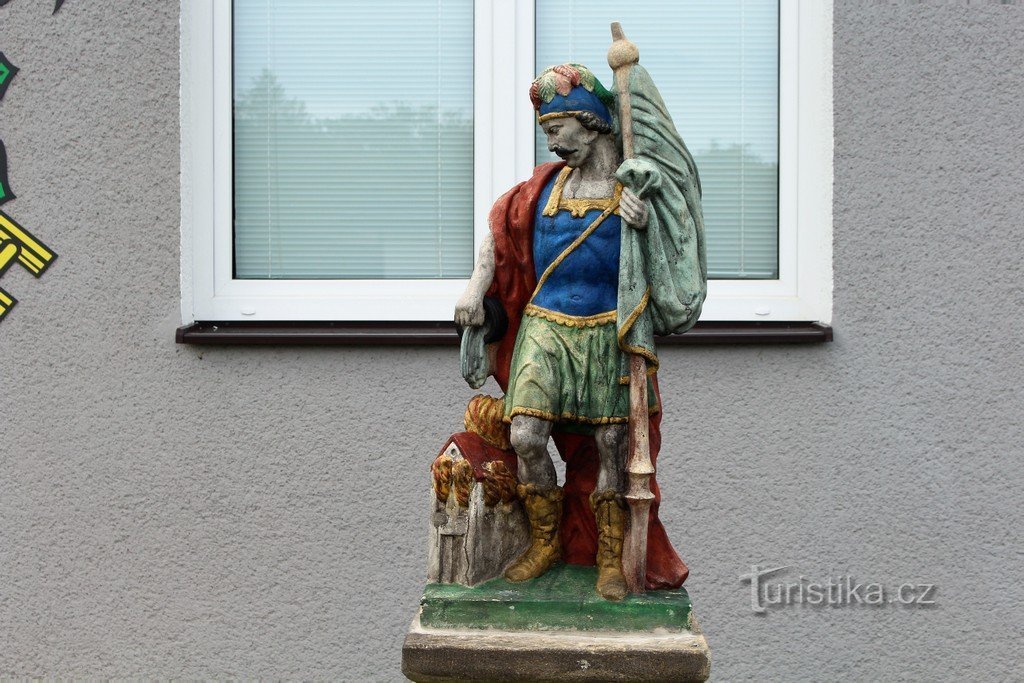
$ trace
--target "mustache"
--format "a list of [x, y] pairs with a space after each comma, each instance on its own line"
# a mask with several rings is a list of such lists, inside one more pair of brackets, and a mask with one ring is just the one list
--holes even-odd
[[572, 149], [559, 146], [557, 145], [549, 149], [554, 153], [561, 158], [565, 159], [569, 156], [577, 151], [576, 149]]

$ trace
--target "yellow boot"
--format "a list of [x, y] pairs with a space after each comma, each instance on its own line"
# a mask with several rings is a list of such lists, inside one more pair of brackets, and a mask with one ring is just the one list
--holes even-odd
[[563, 493], [561, 488], [556, 486], [546, 490], [539, 489], [533, 484], [524, 485], [520, 484], [518, 488], [518, 494], [523, 503], [530, 526], [531, 543], [527, 550], [505, 571], [505, 577], [511, 582], [519, 582], [535, 578], [541, 575], [562, 558], [559, 528], [562, 512]]
[[598, 533], [598, 544], [596, 560], [598, 575], [596, 586], [597, 592], [606, 600], [619, 600], [625, 597], [628, 591], [621, 564], [626, 518], [626, 505], [622, 496], [610, 489], [600, 493], [596, 491], [591, 495], [590, 500], [596, 518]]

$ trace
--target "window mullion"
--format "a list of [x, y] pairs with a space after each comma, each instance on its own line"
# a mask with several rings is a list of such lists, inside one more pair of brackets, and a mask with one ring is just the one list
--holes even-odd
[[489, 0], [478, 0], [475, 5], [475, 66], [474, 71], [475, 129], [475, 184], [475, 240], [478, 246], [487, 231], [487, 215], [494, 201], [515, 184], [528, 178], [534, 166], [533, 140], [535, 120], [528, 96], [529, 87], [534, 77], [534, 0], [515, 0], [511, 2], [494, 3]]

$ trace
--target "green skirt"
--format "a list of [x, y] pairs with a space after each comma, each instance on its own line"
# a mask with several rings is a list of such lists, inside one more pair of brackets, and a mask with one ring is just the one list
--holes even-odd
[[[508, 389], [505, 396], [505, 421], [520, 413], [552, 421], [594, 426], [628, 422], [629, 408], [629, 386], [621, 380], [622, 351], [618, 348], [614, 312], [583, 318], [568, 316], [529, 305], [522, 319], [511, 363]], [[648, 391], [649, 411], [656, 412], [658, 405], [649, 381]]]

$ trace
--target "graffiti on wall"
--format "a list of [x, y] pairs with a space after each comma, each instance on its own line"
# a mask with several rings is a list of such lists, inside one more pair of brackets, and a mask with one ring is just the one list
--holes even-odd
[[6, 149], [1, 139], [0, 142], [0, 206], [16, 197], [10, 187], [7, 171]]
[[[47, 270], [57, 256], [53, 251], [4, 211], [0, 209], [0, 278], [14, 265], [19, 264], [38, 279]], [[8, 159], [5, 144], [0, 139], [0, 206], [16, 198], [10, 186], [8, 171]], [[18, 72], [18, 68], [0, 51], [0, 102], [4, 98], [14, 78]], [[17, 302], [16, 298], [0, 287], [0, 320], [4, 319]], [[54, 13], [59, 10], [64, 0], [57, 0]], [[6, 4], [11, 0], [0, 0], [0, 7]]]
[[[59, 11], [65, 0], [55, 0], [55, 4], [53, 14], [55, 14]], [[0, 7], [1, 7], [9, 3], [12, 0], [0, 0]]]

